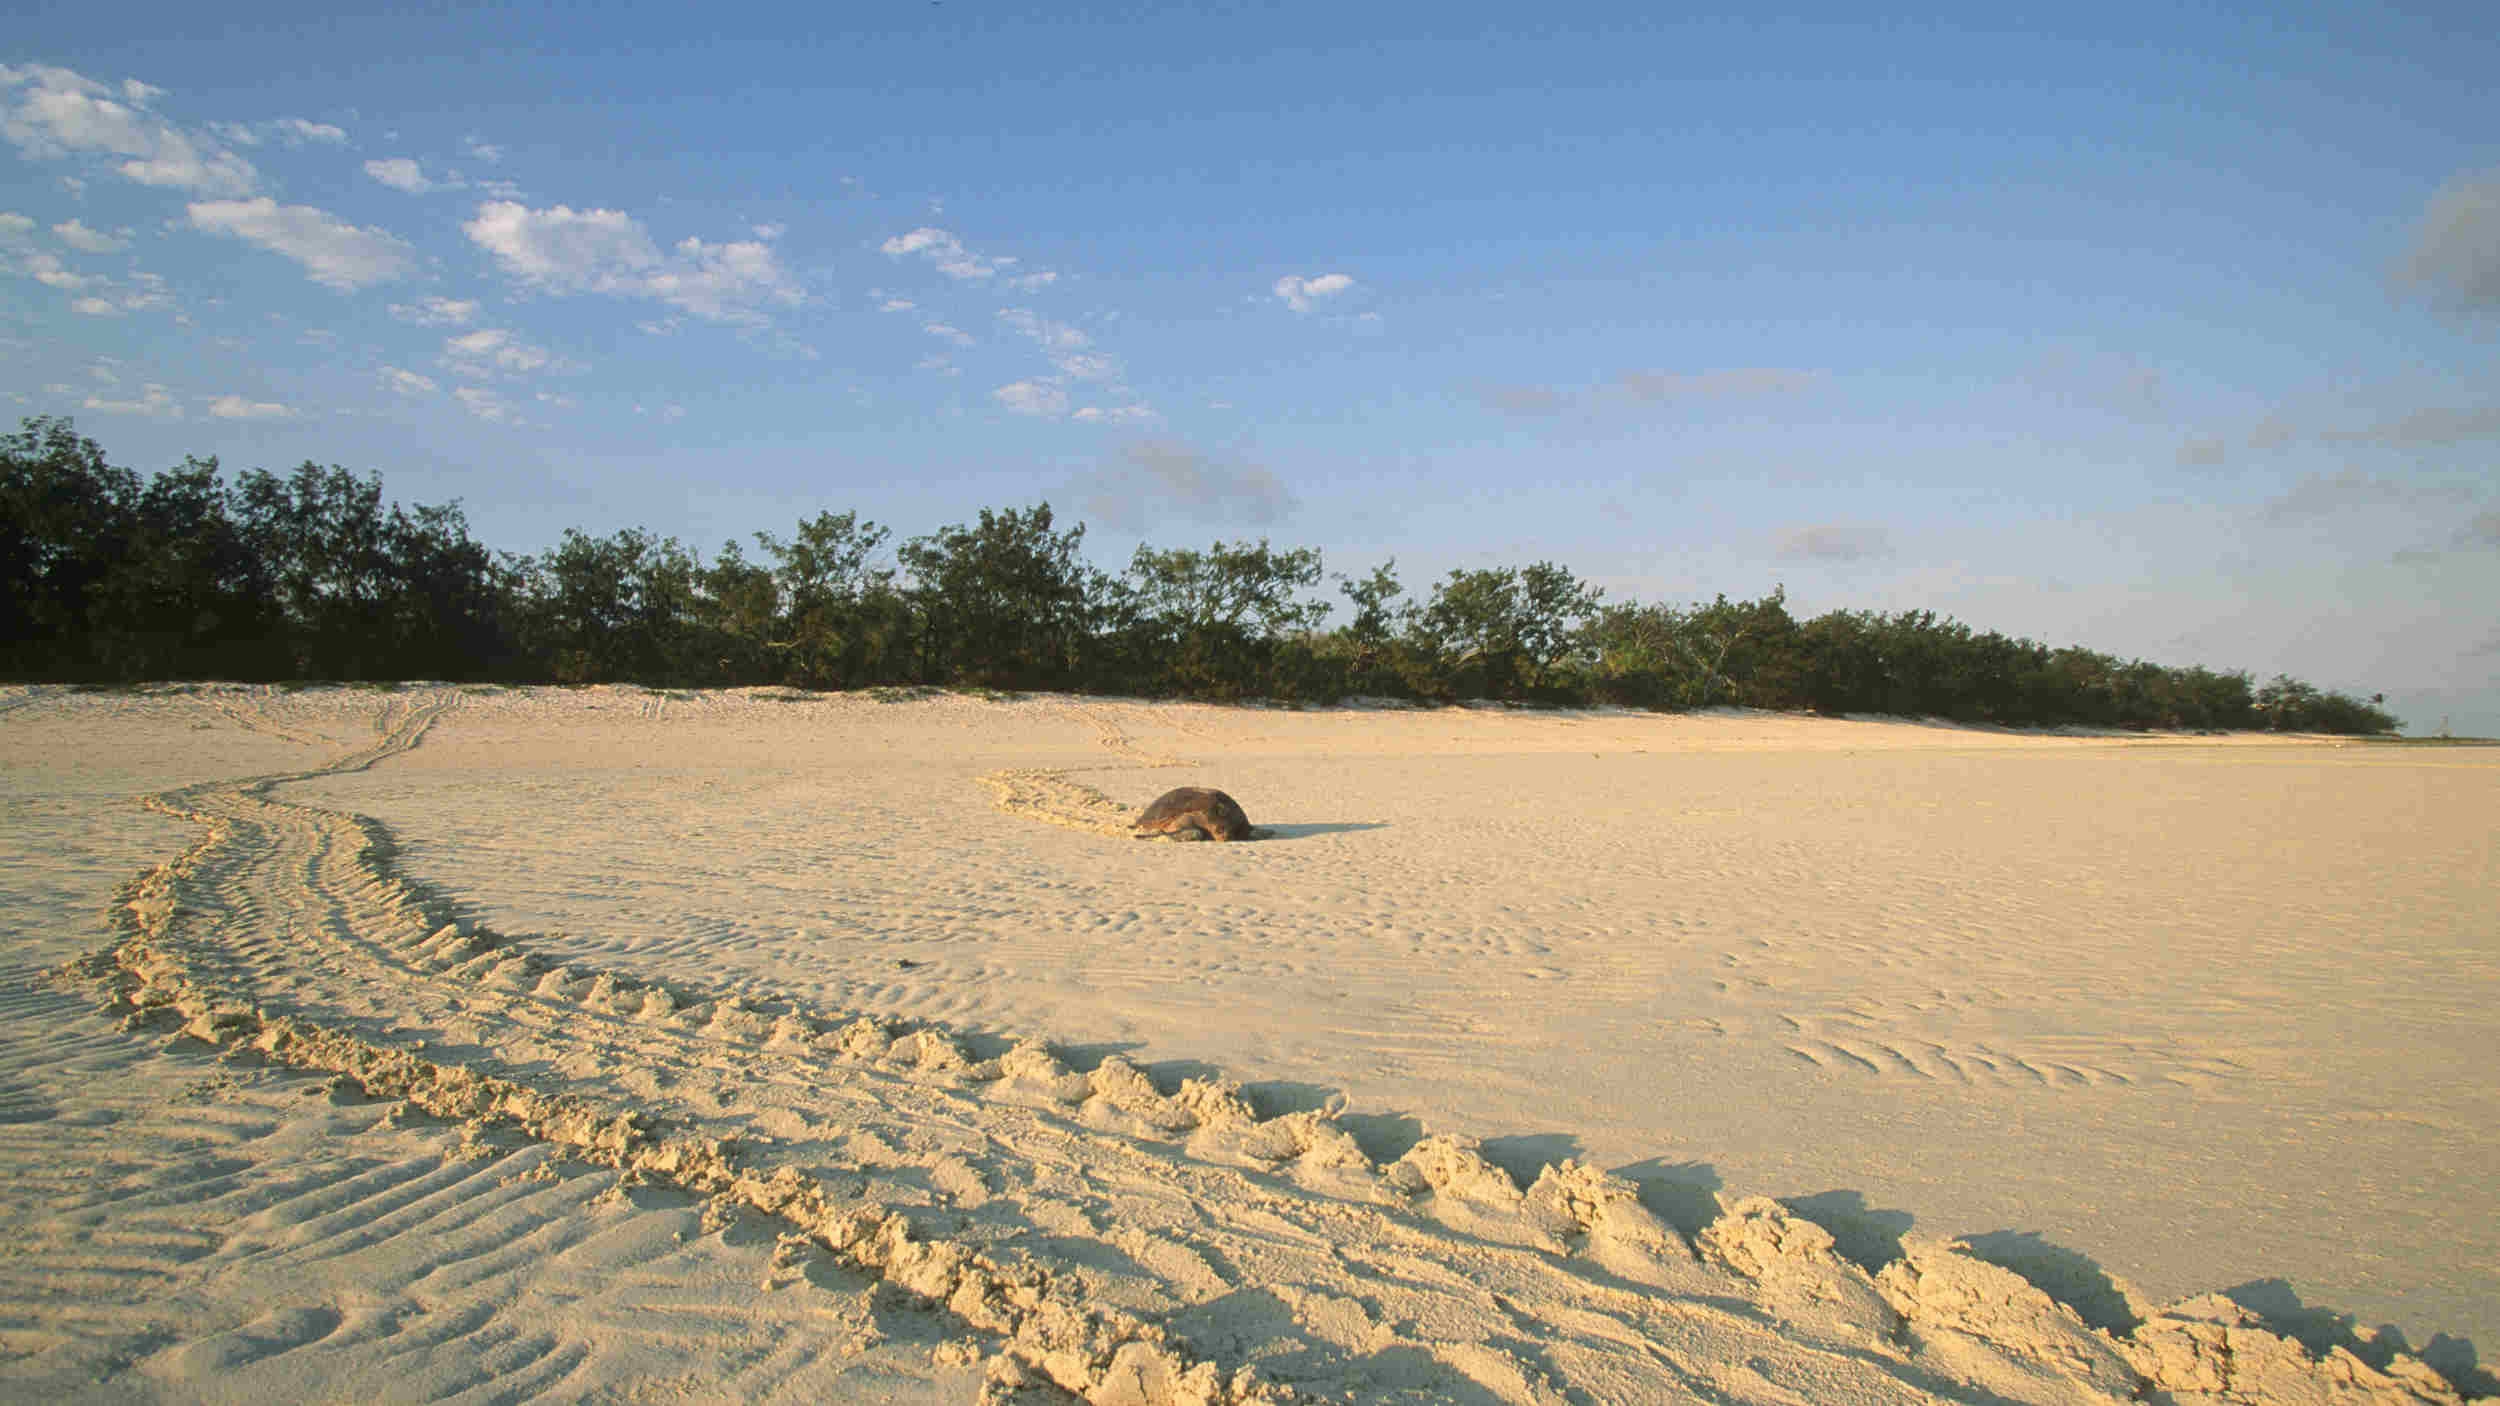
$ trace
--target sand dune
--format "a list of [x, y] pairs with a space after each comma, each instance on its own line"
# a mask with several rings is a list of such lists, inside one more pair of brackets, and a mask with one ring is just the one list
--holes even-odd
[[[207, 687], [127, 695], [0, 693], [9, 977], [0, 1006], [0, 1190], [18, 1252], [0, 1263], [0, 1383], [75, 1399], [572, 1398], [1199, 1401], [2445, 1400], [2490, 1386], [2500, 1099], [2483, 1067], [2500, 1040], [2492, 827], [2500, 759], [2243, 739], [2086, 738], [1744, 715], [1229, 709], [1077, 699]], [[1120, 821], [1158, 791], [1222, 784], [1274, 835], [1253, 846], [1139, 843]]]

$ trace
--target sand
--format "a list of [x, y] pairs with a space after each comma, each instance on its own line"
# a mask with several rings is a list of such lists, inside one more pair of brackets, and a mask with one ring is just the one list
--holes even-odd
[[[2476, 1349], [2500, 1340], [2499, 752], [2240, 737], [2099, 737], [1753, 714], [1221, 708], [1074, 698], [208, 686], [124, 694], [0, 690], [0, 925], [0, 1393], [77, 1400], [465, 1399], [1727, 1401], [2442, 1400], [2495, 1386]], [[1272, 837], [1242, 845], [1137, 842], [1121, 825], [1148, 798], [1187, 783], [1228, 789]]]

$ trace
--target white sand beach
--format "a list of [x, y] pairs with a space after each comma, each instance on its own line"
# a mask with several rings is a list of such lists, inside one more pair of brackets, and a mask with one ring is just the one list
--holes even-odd
[[[16, 1400], [1675, 1401], [2447, 1401], [2500, 1386], [2500, 749], [2395, 747], [2313, 738], [2067, 735], [1764, 714], [1234, 708], [1065, 697], [206, 685], [117, 693], [0, 689], [0, 1219], [0, 1394]], [[1125, 817], [1177, 785], [1225, 788], [1270, 835], [1250, 845], [1138, 842]]]

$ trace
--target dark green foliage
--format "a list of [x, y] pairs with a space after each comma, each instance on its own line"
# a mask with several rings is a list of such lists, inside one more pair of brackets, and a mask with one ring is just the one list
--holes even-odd
[[872, 565], [875, 554], [891, 533], [850, 513], [823, 512], [802, 522], [788, 542], [759, 531], [755, 540], [771, 559], [777, 611], [762, 639], [777, 658], [778, 676], [805, 687], [830, 688], [895, 676], [911, 657], [912, 623], [907, 604], [894, 587], [892, 569]]
[[785, 538], [757, 532], [758, 562], [730, 543], [709, 565], [677, 540], [632, 528], [601, 539], [573, 531], [542, 557], [497, 557], [471, 538], [458, 506], [385, 506], [379, 479], [307, 463], [284, 478], [255, 470], [224, 486], [215, 460], [190, 460], [143, 483], [61, 419], [41, 418], [0, 439], [0, 676], [112, 684], [147, 679], [495, 680], [869, 689], [882, 699], [924, 688], [1053, 689], [1295, 701], [1378, 694], [1433, 701], [1483, 698], [1674, 709], [1725, 706], [1922, 715], [2000, 724], [2388, 733], [2396, 723], [2380, 706], [2280, 676], [2258, 690], [2245, 674], [2161, 666], [1980, 631], [1930, 612], [1834, 612], [1800, 623], [1783, 595], [1692, 604], [1613, 603], [1557, 564], [1452, 571], [1421, 604], [1408, 599], [1391, 562], [1338, 584], [1352, 617], [1330, 631], [1318, 551], [1219, 541], [1204, 550], [1139, 548], [1121, 577], [1108, 576], [1081, 556], [1083, 525], [1058, 528], [1049, 505], [998, 511], [905, 542], [890, 563], [879, 557], [891, 533], [850, 513], [818, 513]]
[[916, 682], [976, 684], [1007, 688], [1055, 688], [1076, 684], [1107, 586], [1105, 576], [1078, 555], [1083, 525], [1054, 533], [1052, 511], [1046, 502], [1030, 510], [980, 511], [978, 526], [954, 525], [906, 542], [899, 555], [909, 584], [904, 594], [917, 627]]
[[1411, 622], [1416, 641], [1459, 696], [1565, 699], [1582, 652], [1586, 624], [1596, 615], [1601, 591], [1578, 582], [1570, 572], [1547, 561], [1522, 569], [1453, 570], [1445, 581], [1436, 584], [1431, 600]]
[[[1288, 654], [1310, 654], [1305, 638], [1330, 611], [1328, 603], [1297, 598], [1321, 578], [1321, 558], [1313, 548], [1277, 552], [1263, 539], [1255, 545], [1216, 542], [1207, 550], [1138, 548], [1126, 574], [1110, 591], [1111, 637], [1127, 684], [1139, 691], [1225, 698], [1280, 692], [1279, 683], [1308, 673], [1307, 659], [1298, 670], [1279, 670]], [[1289, 681], [1282, 692], [1297, 692]]]

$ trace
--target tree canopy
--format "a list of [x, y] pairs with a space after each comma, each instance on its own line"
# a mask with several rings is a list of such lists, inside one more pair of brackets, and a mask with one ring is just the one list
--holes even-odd
[[538, 556], [493, 552], [473, 538], [459, 506], [386, 503], [379, 478], [307, 462], [285, 476], [249, 469], [228, 482], [216, 460], [191, 459], [146, 479], [114, 465], [66, 419], [41, 417], [0, 438], [0, 675], [19, 680], [472, 680], [835, 688], [911, 684], [1325, 701], [1356, 695], [1614, 704], [1660, 709], [1720, 706], [1936, 716], [1974, 722], [2377, 733], [2397, 727], [2380, 705], [2280, 675], [2259, 688], [2243, 673], [2161, 665], [1977, 630], [1927, 611], [1835, 611], [1800, 622], [1784, 594], [1684, 605], [1614, 600], [1554, 562], [1454, 570], [1415, 599], [1387, 561], [1360, 577], [1333, 577], [1347, 610], [1334, 628], [1320, 552], [1257, 541], [1137, 550], [1123, 573], [1109, 574], [1083, 556], [1084, 524], [1061, 525], [1048, 504], [980, 512], [885, 552], [892, 531], [848, 512], [819, 512], [783, 535], [755, 532], [756, 561], [732, 541], [708, 563], [679, 540], [634, 527], [598, 538], [573, 529]]

